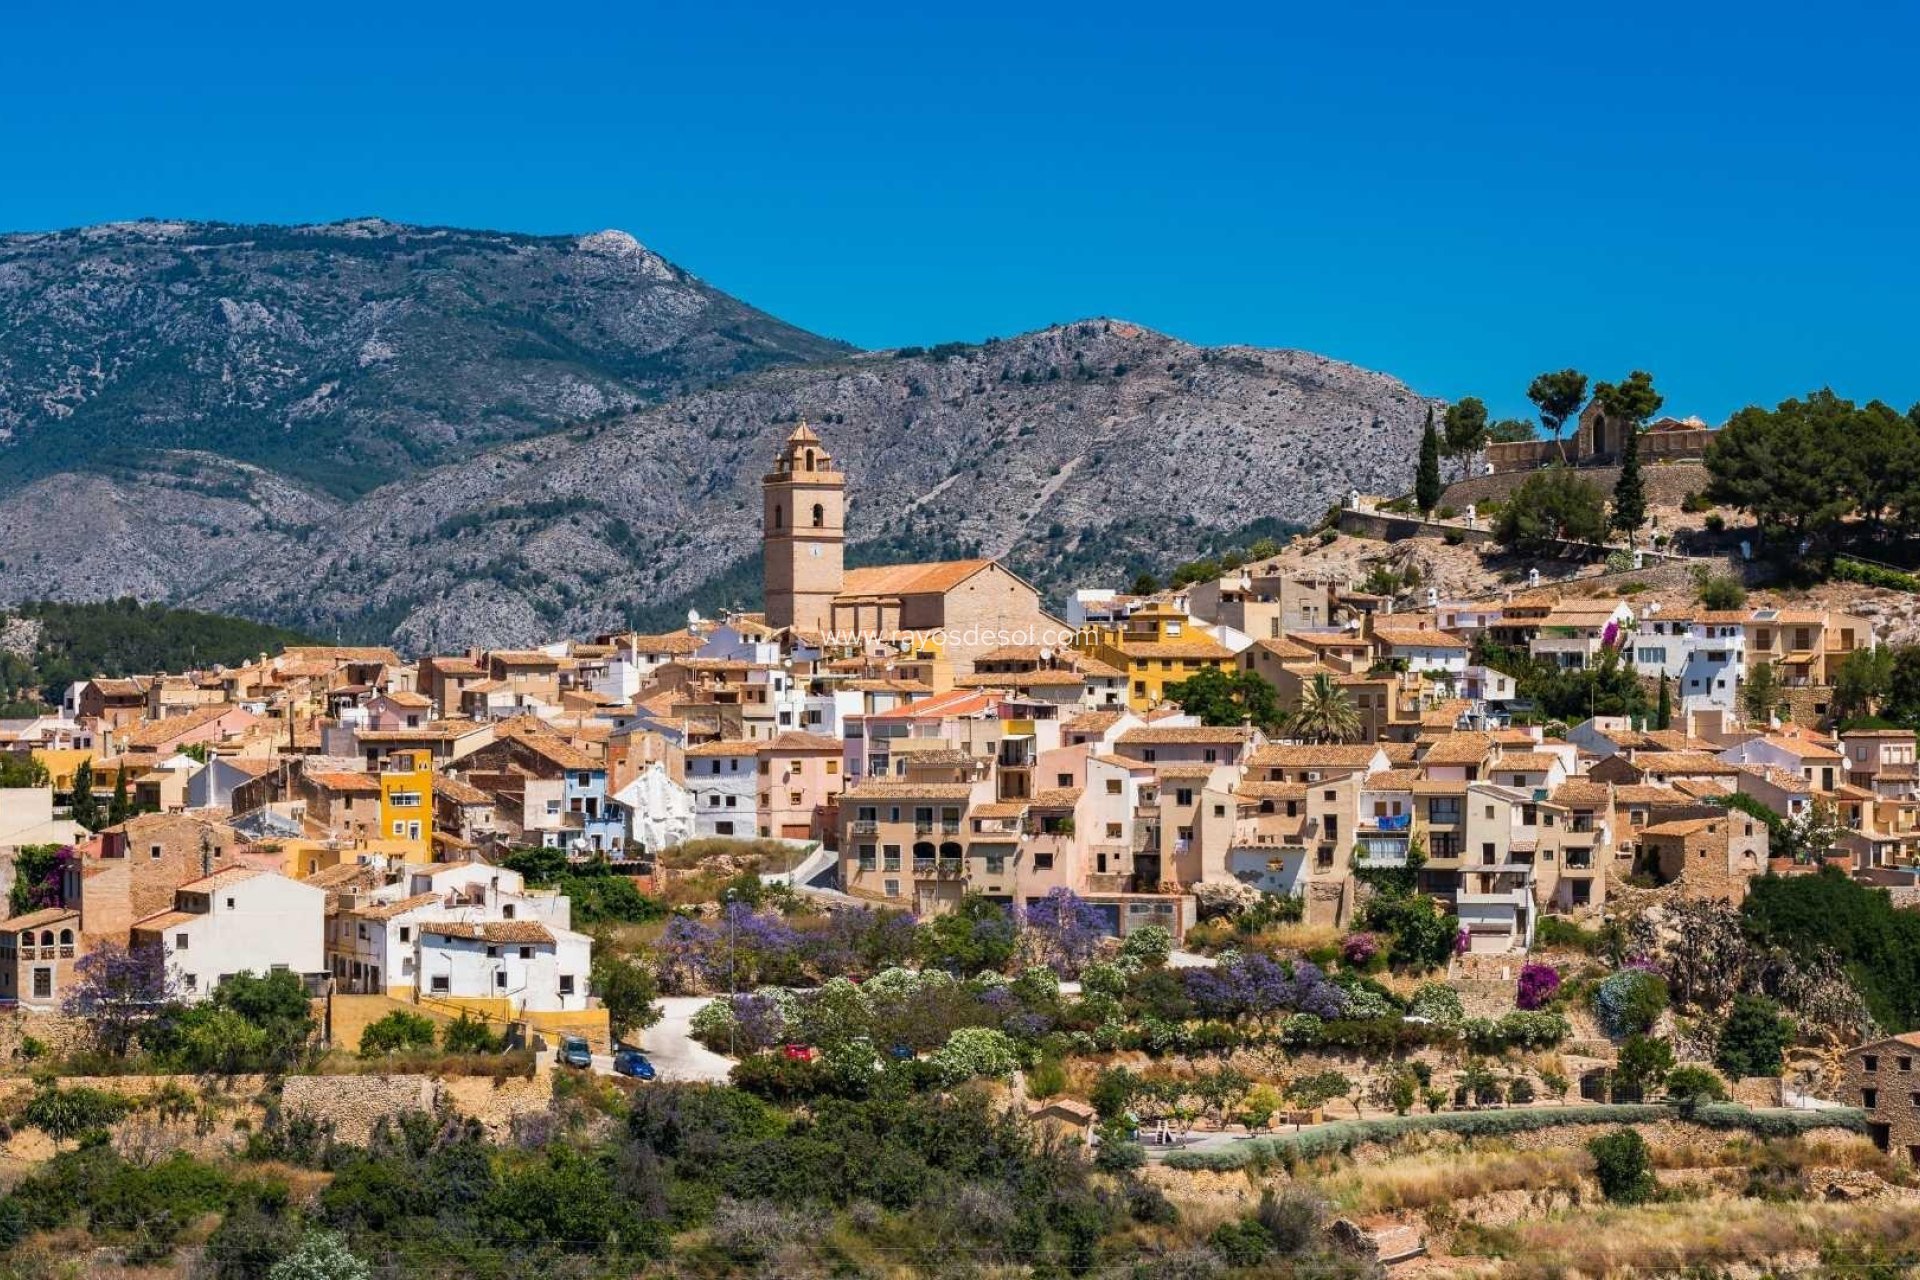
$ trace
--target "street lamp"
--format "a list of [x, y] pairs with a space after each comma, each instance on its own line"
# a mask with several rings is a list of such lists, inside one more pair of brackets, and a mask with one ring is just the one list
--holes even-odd
[[729, 959], [728, 968], [729, 990], [728, 1028], [729, 1032], [729, 1058], [736, 1057], [735, 1046], [735, 1034], [737, 1007], [735, 996], [735, 930], [736, 924], [734, 906], [737, 891], [729, 887], [725, 893], [725, 904], [723, 908], [727, 918], [729, 946]]

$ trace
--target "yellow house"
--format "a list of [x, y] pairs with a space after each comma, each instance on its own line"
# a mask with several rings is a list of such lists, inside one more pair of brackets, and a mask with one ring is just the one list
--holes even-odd
[[392, 849], [403, 850], [408, 862], [431, 862], [433, 846], [433, 760], [430, 752], [401, 750], [389, 753], [383, 760], [380, 773], [380, 843]]
[[1170, 603], [1152, 602], [1115, 624], [1094, 627], [1075, 641], [1079, 649], [1125, 673], [1128, 683], [1128, 704], [1135, 710], [1147, 710], [1165, 701], [1165, 689], [1209, 668], [1232, 672], [1235, 655]]

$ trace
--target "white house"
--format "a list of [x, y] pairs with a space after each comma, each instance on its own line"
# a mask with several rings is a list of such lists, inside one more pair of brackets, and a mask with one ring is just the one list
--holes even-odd
[[131, 932], [133, 946], [159, 946], [185, 1000], [204, 999], [223, 981], [237, 973], [287, 970], [307, 978], [323, 978], [327, 973], [325, 930], [327, 893], [324, 889], [255, 867], [230, 867], [185, 883], [176, 888], [174, 908], [134, 922]]
[[439, 922], [421, 924], [417, 949], [419, 994], [426, 999], [505, 999], [517, 1011], [541, 1012], [578, 1011], [586, 1009], [592, 942], [586, 935], [532, 921], [492, 921], [479, 923]]
[[694, 830], [694, 802], [689, 789], [673, 779], [662, 761], [651, 761], [611, 797], [622, 806], [629, 819], [628, 844], [633, 851], [655, 852], [690, 839]]
[[1675, 708], [1685, 711], [1707, 707], [1733, 712], [1744, 671], [1746, 613], [1704, 611], [1692, 616], [1664, 616], [1658, 602], [1650, 602], [1635, 628], [1629, 653], [1635, 670], [1648, 677], [1665, 676], [1675, 681]]
[[1820, 791], [1831, 791], [1846, 782], [1846, 760], [1832, 744], [1794, 732], [1768, 734], [1748, 740], [1719, 753], [1718, 759], [1731, 764], [1778, 768], [1794, 775]]
[[756, 742], [734, 740], [698, 744], [686, 749], [685, 772], [687, 790], [691, 793], [695, 835], [702, 837], [752, 837], [757, 831], [758, 766]]

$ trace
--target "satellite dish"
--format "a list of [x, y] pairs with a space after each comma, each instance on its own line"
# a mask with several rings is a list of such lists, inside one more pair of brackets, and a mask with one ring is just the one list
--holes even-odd
[[1053, 658], [1054, 654], [1051, 648], [1043, 647], [1039, 653], [1039, 658], [1042, 663], [1050, 662]]
[[697, 628], [701, 620], [699, 613], [696, 609], [689, 609], [687, 613], [687, 624], [690, 631]]

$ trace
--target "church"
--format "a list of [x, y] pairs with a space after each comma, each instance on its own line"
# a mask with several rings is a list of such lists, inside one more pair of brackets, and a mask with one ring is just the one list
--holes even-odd
[[846, 480], [814, 431], [803, 423], [788, 436], [771, 472], [763, 478], [763, 585], [767, 625], [838, 648], [910, 642], [913, 651], [946, 659], [956, 672], [968, 672], [977, 656], [1007, 645], [1066, 647], [1073, 629], [1043, 611], [1036, 588], [998, 562], [988, 558], [845, 569], [844, 563]]

